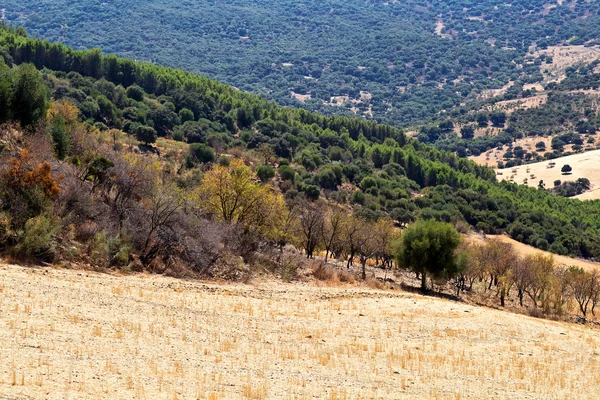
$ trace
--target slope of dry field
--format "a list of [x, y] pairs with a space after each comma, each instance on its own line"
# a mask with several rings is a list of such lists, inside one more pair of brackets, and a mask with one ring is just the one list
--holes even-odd
[[407, 398], [476, 399], [596, 398], [600, 390], [600, 332], [584, 326], [540, 320], [520, 315], [411, 294], [352, 288], [335, 288], [262, 282], [253, 286], [204, 284], [154, 276], [115, 276], [78, 271], [31, 268], [4, 265], [0, 267], [0, 393], [12, 399], [314, 399], [402, 399]]
[[[576, 197], [582, 200], [600, 199], [600, 150], [594, 150], [562, 157], [552, 160], [496, 170], [502, 174], [496, 177], [500, 180], [509, 180], [512, 178], [516, 183], [523, 184], [526, 178], [528, 186], [537, 187], [540, 180], [543, 180], [547, 188], [552, 187], [554, 180], [569, 181], [575, 181], [579, 178], [586, 178], [590, 180], [591, 186], [591, 190]], [[566, 163], [572, 167], [572, 173], [568, 175], [563, 175], [560, 170]], [[555, 168], [548, 168], [550, 162], [555, 162]]]
[[[557, 264], [565, 267], [573, 266], [583, 269], [587, 271], [600, 270], [600, 263], [594, 262], [589, 260], [558, 255], [538, 249], [534, 247], [517, 241], [505, 235], [485, 235], [486, 238], [491, 239], [497, 239], [503, 242], [511, 244], [518, 255], [522, 256], [533, 255], [540, 253], [546, 256], [551, 255]], [[471, 234], [464, 236], [472, 242], [484, 243], [484, 237], [479, 234]]]

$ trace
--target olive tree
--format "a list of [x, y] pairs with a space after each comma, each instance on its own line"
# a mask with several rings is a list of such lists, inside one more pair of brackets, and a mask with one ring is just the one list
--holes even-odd
[[399, 266], [409, 269], [421, 275], [421, 287], [422, 291], [427, 291], [427, 273], [437, 278], [444, 277], [449, 278], [456, 275], [460, 266], [457, 262], [455, 252], [461, 241], [460, 235], [452, 225], [432, 220], [421, 220], [411, 225], [405, 230], [395, 251], [395, 257]]

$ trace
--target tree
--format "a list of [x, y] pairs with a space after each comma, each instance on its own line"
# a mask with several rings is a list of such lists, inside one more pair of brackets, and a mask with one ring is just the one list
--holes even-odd
[[479, 113], [476, 118], [477, 124], [481, 127], [487, 127], [488, 125], [488, 121], [489, 119], [487, 114], [483, 113]]
[[262, 165], [257, 168], [256, 171], [257, 176], [259, 177], [262, 182], [266, 182], [273, 178], [275, 176], [275, 172], [273, 168], [269, 165]]
[[401, 267], [410, 269], [417, 273], [421, 274], [421, 287], [422, 291], [427, 291], [427, 273], [437, 277], [452, 277], [458, 272], [455, 251], [461, 241], [460, 235], [452, 225], [431, 220], [421, 220], [411, 225], [404, 231], [399, 246], [395, 252], [396, 261]]
[[180, 110], [179, 113], [180, 120], [182, 124], [188, 121], [194, 121], [195, 117], [193, 111], [187, 108], [184, 108]]
[[461, 134], [462, 138], [468, 140], [468, 139], [472, 139], [474, 137], [475, 129], [473, 126], [474, 125], [466, 125], [461, 128]]
[[65, 121], [65, 119], [61, 116], [57, 116], [54, 120], [50, 128], [50, 135], [51, 135], [56, 155], [59, 160], [64, 160], [69, 151], [71, 140]]
[[569, 164], [565, 164], [561, 169], [562, 174], [565, 175], [570, 174], [572, 170], [572, 168]]
[[299, 218], [300, 232], [299, 236], [307, 258], [312, 258], [315, 250], [319, 246], [325, 221], [324, 216], [324, 210], [321, 204], [305, 201], [299, 205]]
[[143, 101], [144, 96], [145, 94], [143, 89], [137, 85], [133, 85], [128, 87], [126, 91], [127, 96], [132, 99], [136, 101]]
[[535, 307], [539, 306], [539, 301], [542, 300], [542, 307], [545, 307], [548, 298], [547, 293], [550, 287], [552, 275], [555, 268], [554, 259], [552, 255], [545, 256], [540, 253], [530, 256], [525, 257], [532, 257], [527, 261], [529, 265], [530, 276], [529, 284], [525, 291], [532, 301]]
[[134, 134], [137, 140], [146, 144], [146, 145], [151, 144], [156, 142], [157, 138], [157, 134], [155, 130], [148, 126], [142, 125], [135, 128]]
[[566, 271], [568, 276], [567, 282], [572, 292], [572, 294], [578, 304], [583, 317], [586, 318], [589, 305], [598, 290], [600, 283], [600, 276], [598, 272], [599, 271], [587, 272], [580, 268], [574, 267], [572, 266]]
[[500, 298], [501, 306], [505, 307], [505, 299], [508, 294], [513, 283], [511, 265], [517, 257], [511, 244], [495, 239], [488, 241], [479, 254], [481, 258], [481, 262], [488, 266], [490, 275], [490, 283], [488, 289], [494, 284], [497, 287]]
[[503, 127], [506, 121], [506, 114], [503, 112], [495, 112], [490, 115], [490, 120], [492, 123], [494, 127]]
[[256, 176], [250, 168], [240, 159], [233, 159], [228, 166], [214, 165], [204, 176], [198, 190], [198, 207], [229, 224], [239, 224], [247, 230], [254, 228], [261, 230], [271, 229], [278, 214], [282, 213], [283, 200], [280, 194], [273, 191], [269, 185], [262, 185], [256, 182]]
[[327, 263], [329, 255], [330, 255], [335, 247], [340, 245], [337, 243], [340, 241], [343, 227], [345, 210], [340, 207], [332, 207], [325, 212], [323, 229], [321, 231], [321, 241], [326, 252], [325, 255], [325, 262]]
[[21, 64], [16, 71], [13, 96], [12, 102], [13, 116], [23, 126], [33, 125], [35, 123], [46, 114], [47, 107], [46, 88], [41, 75], [33, 64]]

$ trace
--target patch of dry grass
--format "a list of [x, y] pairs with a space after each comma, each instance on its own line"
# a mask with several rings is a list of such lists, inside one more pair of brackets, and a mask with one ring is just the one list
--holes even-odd
[[255, 285], [215, 285], [154, 276], [119, 277], [88, 272], [0, 266], [0, 393], [10, 397], [99, 399], [394, 399], [403, 398], [456, 399], [595, 398], [600, 389], [599, 332], [591, 328], [543, 320], [429, 297], [367, 289], [284, 284], [270, 281]]

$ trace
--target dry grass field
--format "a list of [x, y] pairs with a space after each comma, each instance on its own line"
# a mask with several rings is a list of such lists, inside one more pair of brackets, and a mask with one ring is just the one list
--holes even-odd
[[566, 69], [572, 66], [580, 63], [584, 65], [600, 58], [600, 48], [596, 47], [588, 47], [581, 45], [574, 46], [569, 44], [568, 46], [550, 46], [546, 49], [535, 52], [534, 57], [544, 54], [552, 57], [552, 64], [543, 64], [539, 67], [544, 76], [545, 82], [560, 81], [564, 79]]
[[[492, 149], [477, 156], [471, 156], [468, 158], [480, 165], [496, 168], [499, 161], [505, 161], [503, 156], [506, 152], [506, 148], [502, 150]], [[521, 147], [529, 152], [537, 151], [535, 145], [535, 144], [541, 141], [545, 143], [547, 149], [551, 149], [551, 137], [539, 137], [529, 137], [516, 139], [513, 143], [513, 147], [521, 146]], [[570, 150], [573, 145], [567, 145], [564, 149]], [[498, 176], [499, 179], [504, 177], [504, 173], [502, 176]]]
[[600, 331], [588, 327], [551, 321], [404, 292], [382, 291], [353, 287], [321, 287], [310, 284], [285, 284], [269, 281], [246, 285], [219, 285], [178, 280], [157, 276], [116, 276], [83, 271], [31, 268], [1, 265], [0, 274], [0, 399], [472, 399], [597, 399], [600, 392]]
[[[517, 241], [505, 235], [485, 235], [485, 238], [490, 239], [497, 239], [503, 242], [511, 244], [516, 252], [521, 256], [533, 255], [541, 253], [546, 256], [551, 255], [558, 265], [569, 267], [570, 266], [575, 266], [583, 269], [587, 271], [600, 270], [600, 263], [594, 262], [589, 260], [576, 258], [554, 254]], [[484, 237], [479, 234], [470, 234], [465, 237], [470, 241], [478, 243], [484, 243]]]
[[[509, 180], [513, 179], [516, 183], [537, 187], [540, 180], [543, 180], [547, 188], [552, 187], [554, 180], [569, 181], [575, 181], [579, 178], [586, 178], [590, 180], [591, 190], [576, 197], [582, 200], [600, 199], [600, 150], [593, 150], [586, 152], [563, 157], [557, 159], [497, 170], [501, 175], [496, 176], [500, 180]], [[566, 163], [572, 167], [572, 173], [568, 175], [563, 175], [560, 170]], [[555, 168], [548, 168], [550, 162], [555, 162]]]

